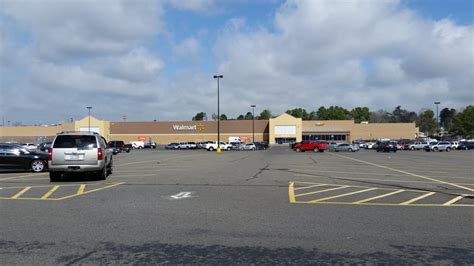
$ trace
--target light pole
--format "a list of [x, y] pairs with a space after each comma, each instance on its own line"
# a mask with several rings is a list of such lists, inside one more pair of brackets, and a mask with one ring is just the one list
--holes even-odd
[[255, 117], [254, 112], [256, 105], [252, 104], [254, 105], [251, 105], [252, 109], [253, 123], [252, 131], [253, 133], [253, 141], [251, 142], [255, 143]]
[[90, 106], [86, 107], [88, 110], [88, 130], [90, 133], [90, 112], [92, 111], [89, 111], [93, 108]]
[[433, 103], [436, 105], [436, 113], [437, 111], [436, 120], [436, 134], [438, 138], [439, 136], [439, 125], [438, 118], [439, 120], [438, 105], [441, 103], [438, 101]]
[[223, 75], [214, 75], [213, 78], [217, 79], [217, 113], [218, 119], [218, 141], [217, 152], [221, 152], [220, 145], [220, 110], [219, 99], [220, 95], [219, 90], [219, 81], [222, 77], [223, 79]]

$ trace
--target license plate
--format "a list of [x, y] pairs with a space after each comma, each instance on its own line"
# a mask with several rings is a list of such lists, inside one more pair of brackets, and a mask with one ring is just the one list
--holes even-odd
[[83, 160], [83, 155], [66, 155], [65, 158], [67, 160]]

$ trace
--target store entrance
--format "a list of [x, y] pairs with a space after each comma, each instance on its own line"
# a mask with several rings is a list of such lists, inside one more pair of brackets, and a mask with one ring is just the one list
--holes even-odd
[[275, 138], [275, 143], [278, 144], [287, 144], [294, 143], [296, 142], [296, 138]]

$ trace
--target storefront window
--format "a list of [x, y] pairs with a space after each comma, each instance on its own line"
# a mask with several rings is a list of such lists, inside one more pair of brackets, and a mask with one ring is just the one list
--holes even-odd
[[302, 138], [304, 140], [311, 140], [316, 141], [320, 140], [329, 141], [333, 140], [334, 141], [346, 141], [346, 135], [303, 135]]

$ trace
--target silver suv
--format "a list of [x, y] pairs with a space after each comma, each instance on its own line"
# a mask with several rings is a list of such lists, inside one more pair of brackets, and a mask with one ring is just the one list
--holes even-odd
[[62, 132], [57, 135], [53, 142], [51, 147], [48, 151], [48, 166], [50, 174], [50, 181], [53, 182], [59, 181], [62, 173], [74, 173], [93, 172], [99, 180], [105, 180], [109, 174], [112, 174], [113, 168], [113, 162], [112, 153], [108, 146], [106, 141], [100, 134], [93, 132]]

